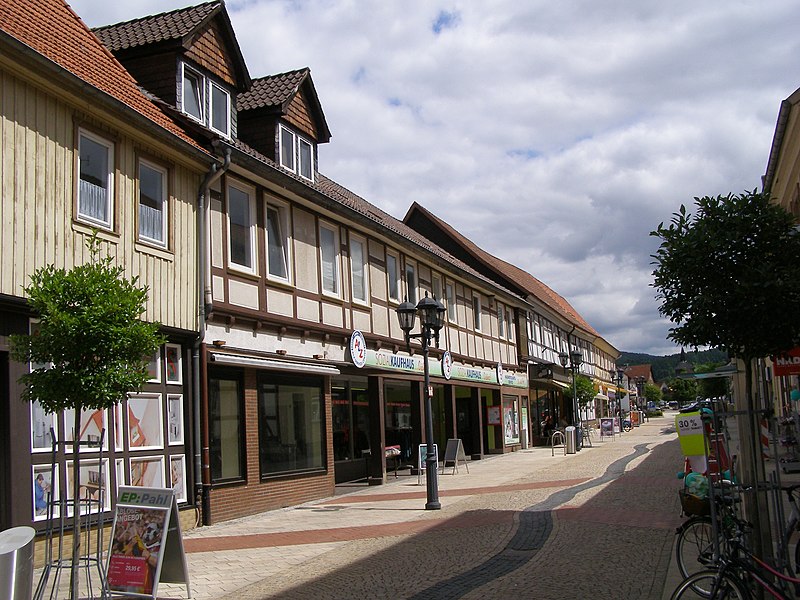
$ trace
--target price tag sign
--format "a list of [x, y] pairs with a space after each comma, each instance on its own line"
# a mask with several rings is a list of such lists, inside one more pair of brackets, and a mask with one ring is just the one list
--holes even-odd
[[705, 440], [703, 424], [700, 411], [686, 413], [679, 413], [675, 418], [675, 423], [682, 451], [685, 456], [698, 456], [705, 455]]

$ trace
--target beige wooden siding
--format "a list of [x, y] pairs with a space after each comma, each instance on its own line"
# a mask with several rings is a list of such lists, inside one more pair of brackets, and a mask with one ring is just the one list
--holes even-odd
[[[168, 156], [160, 155], [146, 145], [146, 139], [135, 149], [134, 142], [100, 121], [75, 111], [66, 103], [0, 70], [0, 138], [2, 142], [0, 222], [0, 293], [24, 297], [23, 288], [34, 270], [48, 264], [68, 269], [88, 259], [85, 241], [90, 229], [73, 221], [73, 201], [75, 182], [75, 142], [78, 123], [115, 142], [115, 232], [103, 235], [104, 251], [111, 253], [126, 268], [126, 276], [137, 276], [150, 290], [145, 319], [188, 330], [196, 329], [197, 298], [196, 283], [195, 199], [202, 174], [173, 165]], [[169, 167], [171, 197], [168, 216], [170, 245], [168, 251], [147, 249], [136, 242], [138, 157], [143, 152]]]

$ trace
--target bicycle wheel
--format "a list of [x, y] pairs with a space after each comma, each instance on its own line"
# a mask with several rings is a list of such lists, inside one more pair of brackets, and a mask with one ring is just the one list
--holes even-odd
[[675, 547], [676, 559], [680, 573], [685, 578], [701, 570], [708, 569], [712, 564], [714, 548], [712, 534], [712, 525], [710, 517], [702, 516], [696, 516], [689, 519], [679, 530]]
[[[688, 600], [701, 598], [715, 600], [750, 600], [751, 596], [742, 582], [736, 577], [729, 573], [720, 574], [717, 570], [702, 570], [683, 580], [671, 595], [670, 600]], [[716, 583], [716, 588], [712, 595]]]

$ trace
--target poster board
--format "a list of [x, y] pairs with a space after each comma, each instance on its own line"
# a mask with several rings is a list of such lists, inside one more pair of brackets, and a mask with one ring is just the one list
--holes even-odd
[[185, 583], [187, 590], [187, 598], [191, 596], [189, 588], [188, 571], [178, 516], [176, 500], [173, 489], [146, 488], [131, 486], [119, 486], [106, 571], [108, 590], [111, 595], [134, 596], [156, 598], [158, 582]]
[[616, 420], [612, 417], [604, 417], [599, 419], [600, 429], [600, 438], [609, 437], [613, 438], [615, 433], [614, 420]]
[[[427, 444], [420, 444], [418, 448], [418, 485], [419, 485], [422, 472], [426, 470]], [[433, 444], [433, 451], [435, 460], [438, 468], [439, 457], [438, 452], [438, 448], [437, 444]]]
[[452, 466], [453, 470], [452, 474], [458, 473], [458, 464], [460, 460], [466, 469], [468, 474], [469, 472], [467, 462], [461, 439], [448, 439], [444, 457], [441, 468], [441, 473], [444, 474], [445, 467]]

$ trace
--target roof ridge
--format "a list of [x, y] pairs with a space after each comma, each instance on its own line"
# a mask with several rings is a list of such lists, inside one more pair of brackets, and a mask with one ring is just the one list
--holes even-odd
[[186, 7], [171, 10], [156, 14], [143, 16], [128, 20], [90, 28], [90, 31], [95, 32], [132, 24], [139, 22], [172, 16], [179, 13], [186, 12], [214, 4], [224, 5], [224, 0], [212, 0], [198, 4], [185, 6]]

